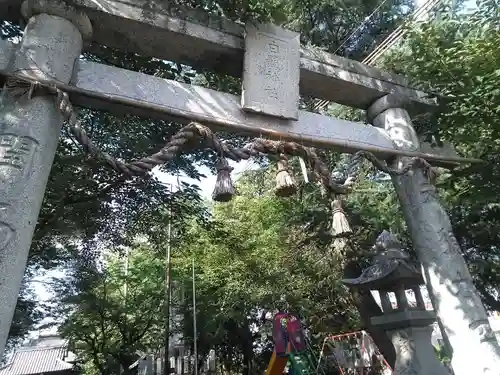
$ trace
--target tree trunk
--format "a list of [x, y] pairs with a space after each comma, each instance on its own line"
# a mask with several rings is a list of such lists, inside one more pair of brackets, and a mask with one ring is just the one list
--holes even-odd
[[123, 370], [123, 375], [134, 375], [135, 371], [131, 370], [129, 370], [129, 367], [135, 362], [137, 358], [134, 356], [129, 355], [131, 354], [120, 353], [116, 356], [115, 357], [118, 362]]
[[253, 375], [252, 373], [253, 351], [253, 336], [250, 330], [249, 323], [247, 319], [245, 319], [244, 326], [242, 327], [243, 333], [242, 337], [245, 337], [242, 343], [243, 355], [243, 368], [242, 375]]
[[92, 354], [92, 361], [94, 365], [98, 370], [101, 375], [110, 375], [109, 366], [107, 363], [102, 363], [101, 359], [99, 357], [99, 353], [94, 351]]

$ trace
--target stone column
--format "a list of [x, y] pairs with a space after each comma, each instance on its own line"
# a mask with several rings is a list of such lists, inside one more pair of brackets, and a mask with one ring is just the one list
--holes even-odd
[[435, 321], [435, 317], [434, 313], [422, 310], [418, 309], [407, 309], [398, 312], [394, 311], [372, 318], [372, 324], [379, 326], [385, 330], [390, 337], [396, 351], [396, 362], [393, 370], [395, 375], [450, 375], [448, 370], [445, 367], [438, 359], [431, 343], [431, 336], [433, 328], [431, 324]]
[[[32, 98], [12, 99], [8, 92], [3, 95], [0, 104], [0, 354], [3, 353], [25, 269], [33, 235], [56, 149], [63, 119], [55, 105], [55, 100], [53, 96], [38, 95]], [[10, 63], [11, 70], [34, 78], [52, 79], [69, 84], [75, 62], [79, 58], [82, 48], [83, 42], [91, 37], [91, 24], [87, 16], [62, 2], [54, 0], [27, 0], [22, 6], [22, 14], [28, 21], [23, 38]]]
[[[449, 218], [437, 197], [435, 188], [429, 181], [422, 168], [418, 167], [404, 175], [392, 177], [412, 239], [414, 247], [425, 272], [427, 288], [437, 314], [442, 322], [453, 351], [452, 365], [456, 375], [465, 375], [500, 374], [500, 349], [489, 323], [486, 311], [475, 288], [458, 243], [453, 233]], [[368, 121], [374, 125], [386, 130], [398, 148], [408, 150], [419, 150], [420, 144], [410, 118], [404, 107], [404, 99], [389, 95], [377, 100], [368, 110]], [[400, 168], [409, 161], [407, 157], [396, 157], [391, 165]]]
[[396, 350], [396, 362], [393, 370], [395, 375], [425, 374], [434, 375], [451, 375], [445, 367], [438, 359], [431, 343], [432, 326], [419, 326], [387, 331]]

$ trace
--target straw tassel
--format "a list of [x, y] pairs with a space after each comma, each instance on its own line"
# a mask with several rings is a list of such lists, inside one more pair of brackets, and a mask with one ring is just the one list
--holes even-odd
[[276, 175], [276, 195], [280, 197], [288, 197], [296, 193], [297, 189], [297, 186], [293, 178], [289, 172], [288, 161], [285, 155], [281, 153], [278, 163], [278, 171]]
[[352, 231], [343, 208], [343, 203], [341, 198], [336, 198], [331, 202], [332, 214], [332, 224], [331, 231], [332, 235], [335, 239], [333, 244], [334, 248], [338, 250], [342, 250], [346, 245], [345, 237], [352, 232]]
[[217, 177], [215, 186], [214, 190], [212, 194], [212, 200], [219, 202], [229, 202], [236, 193], [236, 189], [231, 179], [231, 173], [233, 169], [225, 158], [220, 158], [216, 165], [217, 173]]
[[304, 160], [302, 157], [298, 157], [300, 165], [301, 169], [301, 170], [305, 184], [307, 184], [311, 181], [309, 180], [313, 180], [313, 173], [309, 170], [308, 169]]

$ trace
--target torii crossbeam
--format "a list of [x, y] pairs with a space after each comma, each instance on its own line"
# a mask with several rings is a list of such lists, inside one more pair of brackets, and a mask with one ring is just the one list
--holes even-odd
[[[299, 111], [298, 121], [245, 112], [241, 110], [241, 100], [238, 96], [200, 87], [88, 61], [77, 61], [70, 85], [51, 81], [70, 94], [70, 98], [75, 105], [95, 109], [105, 109], [117, 114], [131, 113], [139, 116], [160, 119], [176, 119], [182, 121], [198, 121], [213, 127], [244, 134], [267, 137], [274, 139], [289, 140], [317, 147], [334, 147], [340, 151], [351, 153], [361, 150], [370, 151], [383, 158], [392, 155], [401, 155], [425, 158], [435, 165], [452, 167], [460, 163], [480, 162], [480, 159], [462, 158], [447, 143], [443, 148], [424, 143], [420, 151], [402, 151], [395, 146], [388, 133], [383, 129], [366, 124], [339, 119], [306, 111]], [[0, 40], [0, 76], [6, 76], [9, 71], [8, 62], [16, 47], [9, 42]], [[35, 73], [31, 76], [38, 81], [44, 80]]]

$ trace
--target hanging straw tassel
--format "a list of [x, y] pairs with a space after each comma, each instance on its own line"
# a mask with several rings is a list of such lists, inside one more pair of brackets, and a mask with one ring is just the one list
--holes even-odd
[[309, 170], [308, 169], [303, 158], [302, 157], [298, 157], [299, 161], [301, 169], [301, 170], [305, 184], [308, 184], [313, 178], [312, 172]]
[[331, 231], [332, 235], [335, 239], [333, 244], [334, 248], [338, 250], [342, 250], [346, 245], [345, 235], [352, 233], [350, 226], [345, 213], [343, 209], [342, 202], [341, 198], [337, 198], [332, 201], [331, 205], [332, 209], [332, 224]]
[[236, 193], [236, 190], [231, 179], [231, 173], [233, 169], [225, 158], [220, 158], [216, 164], [217, 172], [217, 178], [214, 190], [212, 194], [212, 200], [219, 202], [229, 202]]
[[280, 197], [288, 197], [296, 193], [297, 189], [297, 186], [293, 178], [289, 172], [288, 161], [285, 155], [281, 153], [278, 163], [278, 171], [276, 175], [276, 195]]

